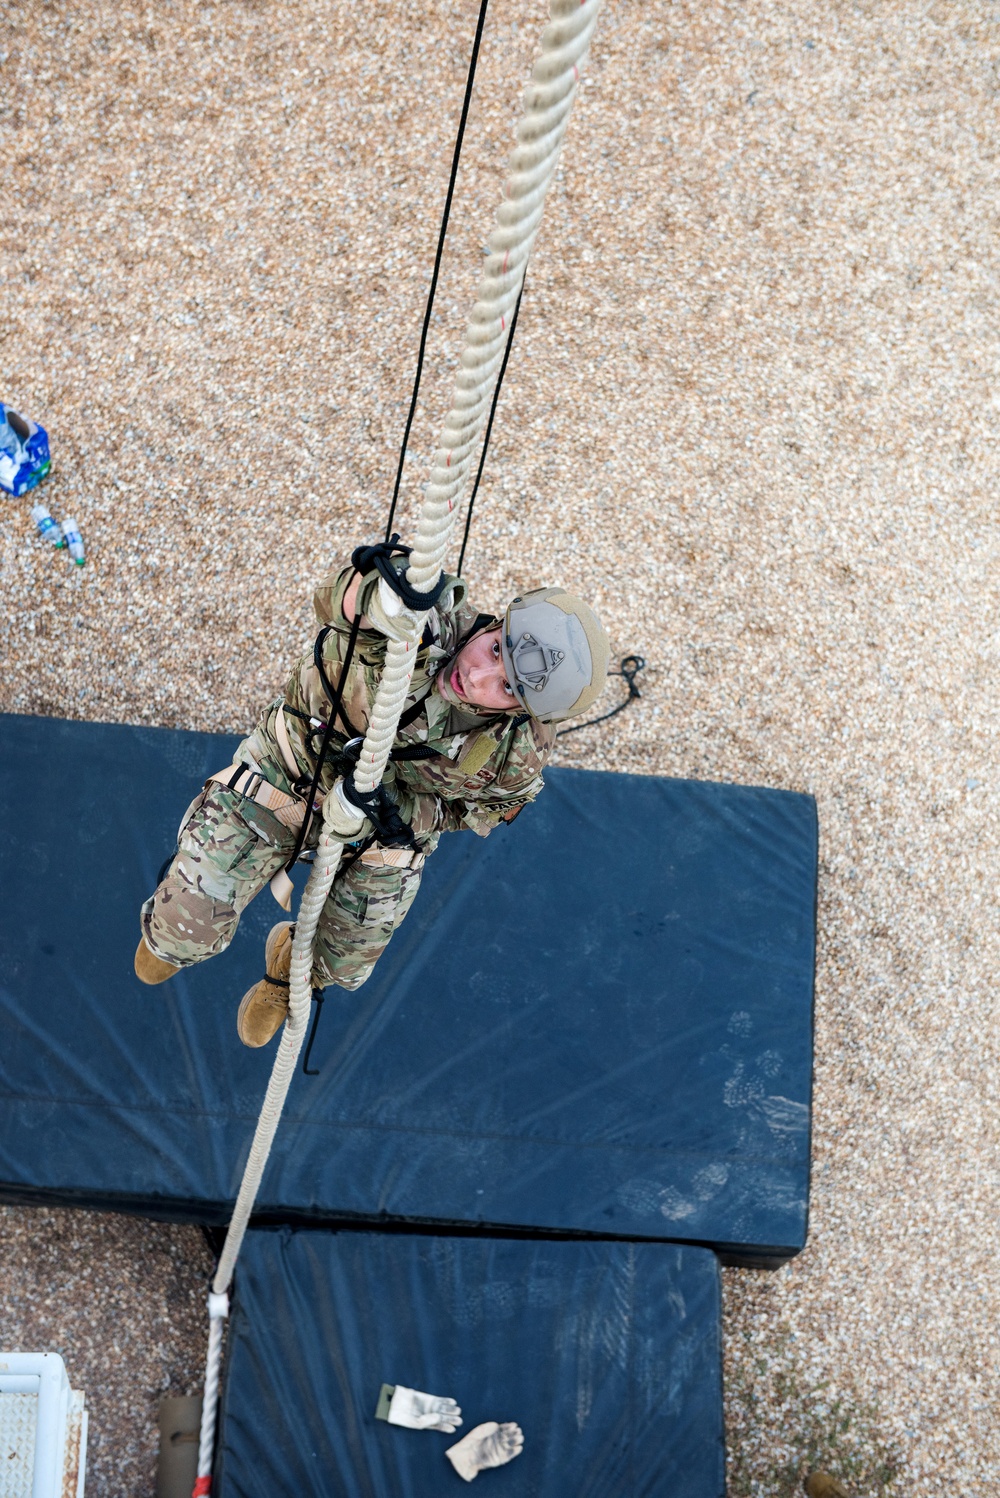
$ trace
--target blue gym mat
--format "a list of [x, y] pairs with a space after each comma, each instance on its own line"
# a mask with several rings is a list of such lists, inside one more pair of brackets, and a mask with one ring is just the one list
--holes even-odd
[[[508, 1465], [477, 1478], [495, 1498], [720, 1498], [724, 1492], [719, 1273], [715, 1256], [703, 1249], [655, 1244], [522, 1241], [286, 1229], [248, 1233], [238, 1265], [222, 1391], [215, 1492], [218, 1498], [268, 1498], [290, 1492], [305, 1498], [446, 1498], [468, 1490], [443, 1453], [484, 1420], [516, 1421], [524, 1431], [524, 1451]], [[455, 1434], [399, 1428], [373, 1418], [382, 1382], [451, 1397], [461, 1405], [463, 1424]]]
[[[778, 1263], [804, 1246], [807, 1220], [817, 819], [812, 798], [776, 790], [553, 769], [539, 801], [488, 839], [448, 833], [431, 859], [416, 903], [367, 985], [356, 993], [330, 988], [311, 1061], [319, 1076], [297, 1076], [257, 1203], [270, 1220], [395, 1219], [705, 1243], [742, 1262]], [[228, 763], [235, 738], [167, 730], [1, 716], [0, 989], [0, 1193], [10, 1200], [89, 1205], [212, 1223], [228, 1220], [274, 1053], [248, 1051], [233, 1029], [238, 998], [261, 974], [264, 935], [282, 913], [266, 891], [249, 908], [230, 951], [153, 989], [132, 974], [139, 905], [173, 847], [178, 819], [208, 773]], [[29, 795], [42, 782], [58, 793]]]

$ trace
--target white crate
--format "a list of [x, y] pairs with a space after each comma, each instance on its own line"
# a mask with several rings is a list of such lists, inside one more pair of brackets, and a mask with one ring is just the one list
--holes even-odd
[[83, 1498], [84, 1488], [87, 1422], [84, 1394], [71, 1390], [63, 1361], [58, 1354], [0, 1354], [0, 1498]]

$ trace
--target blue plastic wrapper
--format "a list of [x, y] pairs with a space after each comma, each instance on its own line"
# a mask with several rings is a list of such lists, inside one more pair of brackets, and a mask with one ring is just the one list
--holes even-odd
[[0, 488], [16, 497], [25, 493], [37, 485], [49, 472], [51, 460], [47, 433], [42, 427], [19, 414], [0, 400]]

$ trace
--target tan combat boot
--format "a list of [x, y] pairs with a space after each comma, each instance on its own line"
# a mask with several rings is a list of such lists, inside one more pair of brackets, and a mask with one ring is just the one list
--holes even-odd
[[807, 1476], [804, 1482], [804, 1489], [809, 1498], [850, 1498], [848, 1491], [838, 1479], [823, 1471], [814, 1471]]
[[178, 971], [178, 967], [157, 957], [147, 945], [144, 937], [142, 937], [135, 954], [134, 969], [138, 979], [148, 985], [155, 985], [165, 982]]
[[276, 1033], [287, 1017], [289, 1003], [289, 983], [292, 943], [295, 927], [289, 921], [274, 926], [267, 939], [265, 949], [265, 977], [247, 992], [240, 1003], [237, 1018], [237, 1032], [243, 1044], [254, 1048], [266, 1045]]

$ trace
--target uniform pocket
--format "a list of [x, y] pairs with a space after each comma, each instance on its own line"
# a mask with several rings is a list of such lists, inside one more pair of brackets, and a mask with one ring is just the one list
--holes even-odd
[[190, 855], [197, 860], [208, 862], [220, 874], [231, 872], [256, 848], [261, 840], [257, 832], [243, 817], [241, 803], [243, 799], [234, 791], [214, 787], [203, 791], [193, 804], [179, 840], [179, 851]]
[[403, 888], [403, 876], [407, 871], [390, 866], [375, 867], [356, 864], [345, 879], [334, 884], [334, 892], [337, 904], [353, 923], [360, 927], [373, 930], [377, 928], [391, 931]]
[[405, 870], [390, 866], [366, 869], [364, 901], [364, 911], [360, 922], [366, 927], [391, 931], [401, 896]]
[[289, 828], [271, 811], [245, 796], [239, 800], [239, 814], [249, 829], [260, 840], [273, 847], [291, 846], [297, 834], [297, 827]]

